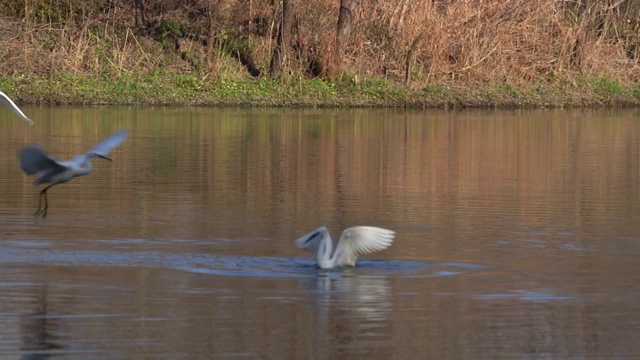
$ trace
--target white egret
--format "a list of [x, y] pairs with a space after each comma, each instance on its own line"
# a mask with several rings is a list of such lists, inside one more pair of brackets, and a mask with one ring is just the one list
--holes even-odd
[[[34, 215], [46, 218], [48, 207], [47, 194], [47, 190], [54, 186], [68, 181], [76, 177], [86, 175], [92, 170], [93, 166], [90, 159], [96, 157], [111, 161], [107, 156], [112, 149], [118, 146], [124, 141], [128, 134], [127, 130], [120, 130], [104, 140], [95, 146], [85, 154], [77, 156], [69, 161], [60, 161], [54, 157], [48, 156], [40, 145], [30, 145], [26, 146], [21, 150], [19, 155], [21, 168], [27, 175], [38, 174], [38, 178], [34, 181], [34, 185], [39, 185], [45, 183], [49, 183], [40, 193], [38, 208]], [[42, 203], [44, 197], [44, 207]]]
[[23, 120], [28, 123], [32, 125], [33, 125], [33, 121], [27, 117], [15, 103], [4, 93], [0, 91], [0, 104], [4, 105], [5, 106]]
[[377, 227], [365, 226], [358, 226], [345, 229], [342, 233], [336, 247], [335, 252], [332, 252], [333, 244], [328, 230], [324, 225], [311, 232], [301, 237], [294, 242], [297, 248], [309, 251], [315, 253], [318, 267], [325, 269], [346, 266], [355, 266], [355, 262], [360, 255], [379, 251], [388, 248], [393, 241], [395, 235], [394, 231]]

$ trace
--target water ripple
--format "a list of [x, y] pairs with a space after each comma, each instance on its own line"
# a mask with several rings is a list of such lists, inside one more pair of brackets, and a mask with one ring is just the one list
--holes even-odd
[[[320, 272], [329, 277], [341, 273], [342, 269], [328, 270], [319, 270], [315, 264], [315, 259], [307, 258], [228, 256], [219, 256], [204, 254], [172, 254], [160, 252], [132, 252], [96, 251], [58, 251], [47, 249], [4, 248], [0, 250], [0, 264], [18, 264], [72, 266], [140, 267], [149, 267], [170, 269], [211, 275], [267, 277], [302, 278], [315, 277]], [[478, 265], [449, 262], [445, 263], [403, 260], [359, 259], [355, 269], [349, 269], [365, 276], [437, 277], [459, 275], [486, 268]]]

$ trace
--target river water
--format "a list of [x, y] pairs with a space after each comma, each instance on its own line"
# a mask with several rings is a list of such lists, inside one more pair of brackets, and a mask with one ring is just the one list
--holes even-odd
[[[196, 108], [24, 107], [36, 125], [28, 126], [3, 109], [0, 116], [0, 359], [82, 359], [195, 358], [300, 359], [639, 358], [640, 354], [640, 113], [636, 110], [449, 111], [224, 109]], [[113, 162], [95, 159], [93, 173], [50, 189], [48, 218], [35, 221], [39, 188], [19, 169], [16, 154], [24, 144], [39, 143], [59, 159], [71, 159], [122, 127], [130, 130], [128, 140], [110, 154]], [[345, 227], [368, 224], [396, 230], [396, 239], [389, 249], [361, 258], [353, 269], [319, 270], [310, 254], [295, 249], [292, 241], [321, 225], [328, 226], [335, 240]]]

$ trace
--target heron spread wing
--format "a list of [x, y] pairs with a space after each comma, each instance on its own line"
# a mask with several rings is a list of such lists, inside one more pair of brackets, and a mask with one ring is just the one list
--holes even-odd
[[92, 148], [87, 154], [87, 155], [91, 157], [96, 156], [105, 156], [109, 154], [114, 148], [118, 146], [127, 138], [128, 132], [125, 128], [113, 134]]
[[33, 124], [33, 121], [26, 116], [9, 97], [4, 93], [0, 91], [0, 103], [8, 108], [23, 120], [29, 124]]
[[348, 264], [353, 266], [358, 256], [382, 250], [388, 248], [391, 244], [395, 236], [394, 231], [376, 227], [364, 226], [358, 226], [349, 228], [343, 231], [337, 246], [335, 253], [340, 255], [336, 260], [336, 266]]
[[27, 175], [38, 174], [42, 175], [36, 180], [36, 185], [42, 183], [43, 178], [53, 176], [66, 170], [68, 168], [54, 158], [47, 156], [41, 146], [37, 145], [28, 145], [21, 150], [19, 155], [21, 168]]
[[[316, 254], [322, 240], [325, 236], [329, 236], [327, 229], [323, 225], [315, 230], [301, 237], [295, 241], [296, 247]], [[330, 237], [329, 237], [328, 241], [331, 241]]]

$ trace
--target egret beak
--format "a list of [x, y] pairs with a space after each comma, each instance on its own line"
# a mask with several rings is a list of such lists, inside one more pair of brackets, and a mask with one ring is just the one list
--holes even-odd
[[308, 243], [312, 240], [317, 236], [320, 235], [320, 232], [315, 232], [309, 236], [309, 237], [302, 243], [306, 245]]
[[105, 156], [97, 154], [93, 154], [96, 156], [103, 159], [110, 161], [111, 161], [113, 160]]

